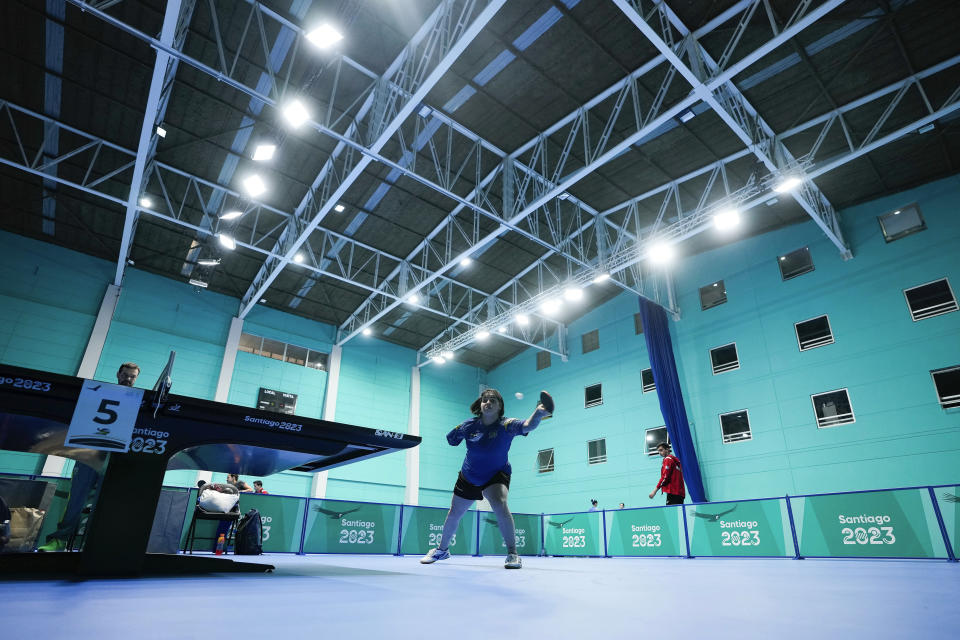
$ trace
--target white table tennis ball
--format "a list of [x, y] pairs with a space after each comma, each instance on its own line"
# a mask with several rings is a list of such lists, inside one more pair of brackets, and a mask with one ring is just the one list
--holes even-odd
[[523, 399], [524, 395], [522, 392], [516, 392], [515, 395], [515, 397], [519, 400]]

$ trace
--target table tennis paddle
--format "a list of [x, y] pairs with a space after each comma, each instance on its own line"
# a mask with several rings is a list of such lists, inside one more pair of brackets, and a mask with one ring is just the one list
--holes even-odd
[[550, 394], [545, 391], [541, 391], [539, 398], [539, 404], [542, 405], [548, 414], [545, 418], [552, 417], [554, 409], [554, 401]]

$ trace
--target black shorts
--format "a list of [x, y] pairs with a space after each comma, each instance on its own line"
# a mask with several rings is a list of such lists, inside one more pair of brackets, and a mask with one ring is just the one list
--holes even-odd
[[454, 488], [454, 495], [469, 500], [483, 500], [482, 490], [494, 484], [502, 484], [509, 488], [511, 475], [500, 470], [489, 480], [482, 486], [478, 486], [471, 483], [460, 472]]
[[667, 493], [666, 505], [675, 505], [684, 504], [685, 496], [677, 494], [671, 494]]

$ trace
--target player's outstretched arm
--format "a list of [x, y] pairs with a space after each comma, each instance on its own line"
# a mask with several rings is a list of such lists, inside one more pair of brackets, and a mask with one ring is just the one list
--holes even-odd
[[551, 417], [553, 412], [554, 407], [553, 399], [546, 391], [542, 391], [536, 408], [531, 416], [524, 422], [523, 427], [524, 432], [528, 433], [536, 428], [543, 419]]

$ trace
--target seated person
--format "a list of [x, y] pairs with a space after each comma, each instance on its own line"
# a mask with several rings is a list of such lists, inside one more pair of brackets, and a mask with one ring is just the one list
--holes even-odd
[[231, 485], [235, 486], [239, 492], [254, 492], [253, 488], [245, 482], [239, 479], [239, 475], [234, 473], [235, 474], [227, 474], [227, 482]]
[[0, 497], [0, 550], [10, 541], [11, 533], [10, 527], [11, 525], [11, 513], [1, 495]]
[[253, 482], [254, 493], [263, 494], [269, 494], [263, 487], [262, 481], [258, 480]]

